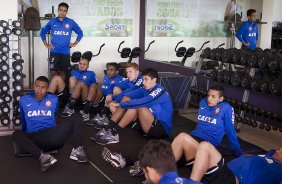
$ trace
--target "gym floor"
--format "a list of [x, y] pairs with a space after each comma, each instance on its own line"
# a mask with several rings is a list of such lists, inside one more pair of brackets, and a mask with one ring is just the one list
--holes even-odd
[[[91, 127], [87, 126], [84, 144], [85, 149], [90, 161], [88, 164], [80, 164], [68, 158], [72, 148], [71, 144], [71, 140], [56, 154], [53, 156], [58, 159], [58, 161], [55, 166], [43, 173], [40, 170], [40, 165], [37, 158], [29, 157], [17, 157], [13, 155], [11, 136], [6, 136], [0, 137], [0, 145], [1, 149], [0, 154], [0, 183], [6, 183], [13, 184], [24, 183], [33, 184], [37, 183], [44, 184], [57, 183], [64, 184], [91, 184], [120, 183], [126, 184], [133, 183], [140, 183], [145, 180], [144, 176], [140, 177], [130, 177], [128, 171], [128, 167], [118, 170], [114, 169], [111, 165], [102, 159], [101, 153], [103, 146], [93, 143], [88, 137], [99, 131]], [[129, 128], [125, 128], [121, 133], [119, 144], [106, 145], [111, 151], [121, 153], [125, 155], [137, 158], [138, 153], [147, 140], [143, 137], [139, 135]], [[183, 116], [189, 116], [189, 119], [186, 118], [177, 114], [174, 114], [174, 129], [172, 137], [175, 137], [180, 132], [185, 131], [189, 132], [194, 129], [196, 125], [195, 121], [190, 120], [196, 118], [196, 112], [191, 112]], [[263, 149], [240, 139], [239, 140], [243, 150], [249, 153], [264, 153]], [[229, 159], [233, 158], [229, 149], [229, 144], [227, 138], [224, 139], [220, 149], [225, 158]], [[182, 176], [187, 177], [189, 176], [189, 171], [185, 168], [180, 168], [179, 171]], [[60, 117], [58, 122], [63, 121]], [[242, 126], [242, 132], [246, 132], [245, 131]]]

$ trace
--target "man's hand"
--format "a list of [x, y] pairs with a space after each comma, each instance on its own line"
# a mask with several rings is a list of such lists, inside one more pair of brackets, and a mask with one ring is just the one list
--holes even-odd
[[115, 110], [119, 107], [119, 103], [115, 102], [111, 102], [109, 105], [110, 110], [112, 113], [116, 111]]
[[245, 41], [241, 42], [247, 47], [251, 45], [250, 44], [249, 42], [243, 42]]
[[44, 44], [47, 49], [52, 50], [50, 49], [54, 48], [54, 45], [50, 44], [46, 44], [48, 43]]
[[112, 102], [112, 96], [114, 95], [110, 94], [106, 96], [106, 103], [108, 104]]
[[71, 47], [71, 48], [76, 46], [77, 44], [77, 42], [73, 42], [75, 43], [71, 43], [70, 42], [69, 47]]

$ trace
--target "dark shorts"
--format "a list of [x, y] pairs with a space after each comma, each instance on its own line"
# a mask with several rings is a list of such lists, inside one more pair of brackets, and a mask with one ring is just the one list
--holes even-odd
[[147, 134], [143, 131], [142, 127], [138, 118], [137, 118], [131, 127], [131, 128], [135, 130], [142, 135], [148, 138], [155, 138], [157, 139], [168, 138], [168, 136], [165, 131], [161, 123], [156, 119], [155, 118], [153, 124], [152, 122], [152, 126], [149, 130]]
[[200, 180], [204, 183], [221, 183], [236, 184], [236, 180], [235, 176], [232, 172], [227, 166], [224, 162], [224, 160], [222, 157], [221, 159], [215, 167], [208, 169], [208, 170], [205, 174], [202, 180]]
[[57, 53], [50, 53], [50, 69], [51, 71], [55, 71], [59, 72], [62, 71], [66, 72], [69, 71], [70, 67], [71, 67], [70, 62], [70, 55], [61, 54]]

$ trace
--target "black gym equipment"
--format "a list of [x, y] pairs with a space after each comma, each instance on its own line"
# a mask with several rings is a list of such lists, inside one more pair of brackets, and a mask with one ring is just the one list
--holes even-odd
[[260, 129], [264, 129], [265, 128], [264, 121], [264, 116], [265, 112], [262, 108], [259, 112], [259, 113], [261, 117], [261, 121], [259, 127]]
[[7, 103], [2, 103], [4, 102], [0, 103], [0, 110], [1, 114], [6, 114], [10, 113], [10, 108]]
[[281, 54], [277, 51], [276, 51], [272, 52], [272, 53], [268, 61], [268, 68], [272, 71], [278, 71], [280, 70], [280, 66], [282, 63], [282, 58]]
[[0, 37], [0, 44], [7, 44], [9, 41], [9, 37], [5, 34], [1, 34]]
[[[7, 127], [7, 125], [8, 127], [10, 123], [10, 119], [8, 115], [6, 114], [1, 114], [0, 117], [0, 121], [2, 125]], [[0, 107], [1, 109], [1, 105]]]
[[22, 92], [23, 91], [23, 87], [21, 82], [18, 82], [14, 81], [13, 84], [13, 88], [15, 92]]
[[0, 82], [0, 91], [1, 95], [3, 93], [8, 93], [9, 89], [10, 89], [8, 83]]
[[13, 77], [14, 81], [18, 82], [22, 82], [24, 77], [25, 76], [21, 73], [16, 71], [14, 71], [12, 75], [13, 75]]
[[0, 27], [5, 28], [3, 27], [8, 27], [9, 26], [8, 22], [4, 20], [0, 20]]
[[0, 72], [0, 81], [1, 83], [5, 83], [9, 81], [10, 77], [9, 76], [6, 72]]
[[2, 61], [6, 62], [8, 60], [8, 56], [5, 54], [0, 54], [0, 61]]
[[18, 72], [22, 72], [23, 68], [23, 62], [25, 62], [21, 59], [14, 61], [12, 64], [13, 69]]
[[21, 24], [19, 20], [14, 20], [13, 22], [12, 20], [12, 25], [17, 28], [20, 28]]
[[18, 53], [13, 53], [12, 56], [13, 59], [16, 60], [21, 60], [22, 58], [22, 56]]
[[6, 62], [2, 61], [1, 63], [0, 61], [0, 72], [7, 72], [9, 70], [9, 66]]
[[12, 33], [18, 36], [19, 36], [23, 33], [22, 32], [20, 28], [13, 28], [12, 31]]
[[6, 93], [1, 93], [0, 98], [0, 102], [1, 100], [5, 103], [10, 103], [12, 100], [12, 96], [10, 94]]
[[81, 52], [77, 51], [76, 51], [72, 53], [71, 58], [71, 62], [74, 63], [78, 63], [80, 60], [82, 55]]
[[10, 51], [10, 47], [9, 46], [5, 44], [1, 44], [0, 47], [0, 53], [2, 54], [6, 54]]

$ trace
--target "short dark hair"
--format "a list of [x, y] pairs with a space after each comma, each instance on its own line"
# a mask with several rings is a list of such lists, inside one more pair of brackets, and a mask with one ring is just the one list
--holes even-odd
[[67, 8], [68, 11], [69, 5], [67, 3], [63, 2], [62, 2], [58, 5], [58, 9], [62, 6]]
[[40, 76], [34, 81], [42, 81], [48, 83], [49, 86], [49, 82], [50, 83], [48, 78], [44, 76]]
[[145, 169], [147, 168], [145, 167], [152, 167], [162, 175], [163, 175], [168, 172], [176, 171], [176, 166], [175, 159], [170, 143], [166, 141], [162, 140], [150, 140], [142, 149], [139, 154], [139, 159], [141, 167]]
[[213, 85], [215, 86], [212, 86], [208, 89], [210, 90], [214, 90], [219, 92], [219, 96], [221, 97], [224, 96], [224, 88], [222, 86], [218, 85]]
[[248, 9], [247, 12], [247, 16], [250, 16], [254, 13], [256, 13], [256, 10], [254, 9]]
[[110, 62], [106, 64], [106, 68], [108, 68], [108, 66], [113, 66], [115, 69], [116, 70], [118, 71], [119, 69], [119, 65], [115, 62]]
[[159, 78], [157, 70], [156, 70], [152, 68], [148, 68], [144, 70], [141, 75], [144, 76], [149, 76], [152, 78], [150, 79], [156, 78], [158, 82], [159, 80]]

